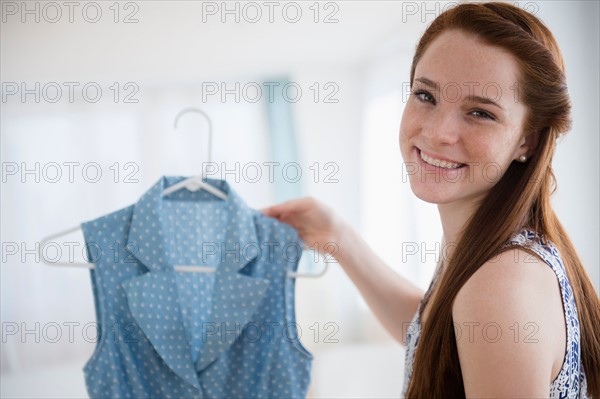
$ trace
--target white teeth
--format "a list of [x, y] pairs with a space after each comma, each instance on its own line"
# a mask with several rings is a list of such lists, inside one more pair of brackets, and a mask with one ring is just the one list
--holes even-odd
[[447, 161], [439, 160], [430, 157], [425, 154], [421, 151], [419, 151], [421, 158], [427, 163], [434, 166], [449, 169], [455, 169], [464, 166], [464, 164], [448, 162]]

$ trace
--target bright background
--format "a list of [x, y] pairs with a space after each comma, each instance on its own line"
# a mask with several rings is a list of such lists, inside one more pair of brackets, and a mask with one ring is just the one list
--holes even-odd
[[[191, 175], [199, 173], [207, 155], [206, 123], [199, 115], [185, 115], [176, 131], [172, 124], [178, 112], [192, 105], [209, 114], [213, 129], [212, 160], [229, 175], [222, 175], [251, 206], [258, 208], [308, 194], [325, 201], [358, 229], [377, 252], [393, 269], [425, 290], [431, 280], [441, 233], [436, 207], [415, 199], [402, 172], [397, 133], [407, 91], [410, 61], [419, 36], [436, 15], [455, 3], [433, 2], [351, 1], [278, 3], [271, 23], [265, 3], [226, 2], [231, 13], [224, 13], [222, 3], [186, 1], [77, 2], [70, 23], [67, 5], [33, 2], [2, 2], [1, 49], [2, 100], [1, 119], [2, 192], [1, 345], [1, 397], [86, 397], [81, 368], [94, 350], [93, 330], [86, 335], [83, 327], [95, 319], [89, 272], [84, 269], [46, 266], [34, 252], [42, 238], [134, 203], [162, 175]], [[597, 291], [599, 286], [599, 158], [598, 1], [555, 1], [518, 3], [544, 20], [554, 33], [566, 59], [574, 122], [572, 132], [559, 144], [554, 163], [558, 184], [553, 205], [580, 253]], [[404, 351], [381, 327], [339, 265], [333, 264], [322, 278], [297, 280], [296, 309], [304, 344], [315, 356], [309, 397], [398, 397], [402, 388]], [[283, 180], [283, 166], [297, 162], [303, 174], [295, 184]], [[307, 253], [300, 268], [314, 273], [323, 266]], [[262, 165], [262, 177], [253, 183], [254, 170], [243, 168], [253, 162]], [[264, 162], [281, 162], [271, 183]], [[266, 82], [277, 82], [272, 102]], [[281, 96], [284, 83], [291, 83], [287, 100]], [[418, 254], [408, 255], [406, 245], [418, 246]], [[80, 232], [63, 240], [82, 242]], [[68, 162], [75, 162], [73, 178], [70, 182]], [[295, 17], [298, 7], [302, 13], [299, 22], [285, 21]], [[93, 102], [98, 85], [103, 91], [97, 102]], [[57, 86], [62, 89], [62, 98], [55, 102]], [[291, 168], [285, 177], [293, 180], [296, 169]], [[253, 23], [258, 6], [263, 18]], [[218, 88], [217, 95], [206, 91], [207, 86]], [[93, 183], [98, 167], [103, 175]], [[73, 100], [69, 99], [69, 86], [74, 87]], [[263, 90], [256, 102], [256, 86]], [[217, 7], [214, 15], [202, 12]], [[335, 330], [324, 325], [335, 322]]]

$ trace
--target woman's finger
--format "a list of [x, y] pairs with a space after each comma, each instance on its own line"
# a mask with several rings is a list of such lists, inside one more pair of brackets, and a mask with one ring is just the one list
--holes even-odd
[[265, 215], [273, 217], [279, 217], [284, 213], [288, 212], [292, 210], [296, 203], [293, 199], [285, 202], [268, 207], [260, 209]]
[[265, 207], [267, 208], [262, 208], [258, 210], [263, 213], [265, 215], [271, 217], [275, 217], [277, 214], [273, 208], [274, 207]]

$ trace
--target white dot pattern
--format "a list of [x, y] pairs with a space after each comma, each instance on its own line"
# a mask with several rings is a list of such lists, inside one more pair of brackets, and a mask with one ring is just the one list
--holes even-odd
[[[96, 266], [91, 275], [100, 338], [94, 353], [83, 368], [89, 397], [168, 397], [179, 398], [264, 397], [305, 397], [310, 381], [310, 373], [313, 357], [302, 345], [295, 323], [294, 298], [295, 280], [287, 278], [288, 270], [297, 271], [299, 257], [284, 253], [290, 245], [302, 248], [302, 242], [293, 228], [248, 207], [224, 180], [207, 179], [209, 183], [227, 193], [230, 198], [224, 201], [203, 190], [192, 192], [180, 190], [163, 198], [161, 192], [167, 187], [180, 181], [184, 177], [163, 177], [134, 205], [82, 224], [89, 256]], [[215, 273], [179, 273], [174, 271], [173, 265], [200, 265], [218, 268]]]

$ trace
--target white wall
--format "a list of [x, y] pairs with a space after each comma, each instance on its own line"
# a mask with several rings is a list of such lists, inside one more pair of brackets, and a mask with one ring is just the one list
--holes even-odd
[[599, 66], [598, 51], [600, 47], [598, 26], [599, 2], [553, 2], [549, 4], [540, 2], [539, 15], [551, 29], [559, 43], [565, 59], [567, 72], [567, 80], [573, 104], [572, 116], [573, 120], [573, 128], [557, 146], [554, 167], [558, 187], [554, 199], [555, 210], [578, 250], [596, 290], [600, 292], [600, 262], [599, 245], [600, 239], [598, 225], [600, 200], [599, 195], [600, 177], [599, 150], [600, 146], [599, 135], [600, 130], [599, 109]]

